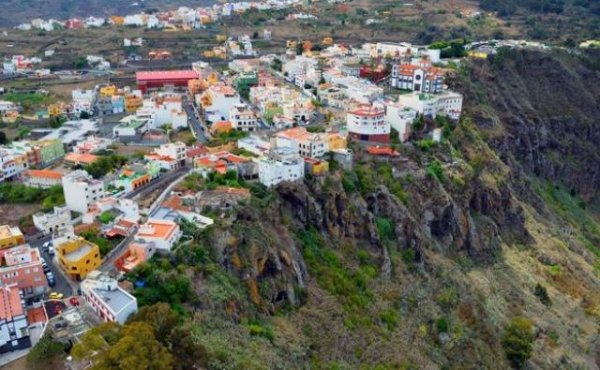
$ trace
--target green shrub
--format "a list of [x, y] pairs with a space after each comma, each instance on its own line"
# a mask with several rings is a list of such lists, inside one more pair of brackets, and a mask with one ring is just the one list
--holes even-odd
[[391, 330], [396, 328], [398, 324], [398, 315], [396, 311], [389, 309], [388, 310], [384, 310], [380, 312], [380, 319], [387, 327], [387, 328]]
[[537, 283], [534, 290], [534, 295], [538, 297], [541, 303], [542, 303], [547, 306], [550, 306], [552, 302], [551, 301], [548, 295], [547, 290], [545, 287], [538, 283]]
[[502, 344], [508, 359], [514, 368], [522, 368], [526, 361], [531, 357], [533, 346], [534, 337], [532, 327], [532, 323], [529, 319], [522, 317], [514, 317], [506, 328], [502, 340]]
[[436, 178], [441, 182], [445, 181], [444, 180], [444, 174], [443, 169], [439, 161], [435, 160], [434, 160], [429, 164], [427, 165], [426, 170], [427, 175], [431, 177]]
[[442, 316], [443, 317], [439, 317], [436, 321], [436, 327], [439, 333], [444, 333], [448, 332], [448, 328], [449, 326], [446, 317]]
[[451, 286], [449, 286], [442, 289], [436, 296], [436, 301], [444, 310], [449, 310], [455, 307], [458, 303], [459, 299], [458, 292], [456, 288]]

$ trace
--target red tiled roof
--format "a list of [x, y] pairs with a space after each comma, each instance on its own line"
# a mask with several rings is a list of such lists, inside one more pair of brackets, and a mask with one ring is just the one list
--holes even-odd
[[77, 163], [90, 164], [98, 160], [99, 158], [98, 156], [91, 154], [85, 153], [81, 154], [72, 152], [67, 154], [64, 159], [65, 161], [70, 162]]
[[395, 157], [400, 155], [400, 153], [390, 147], [370, 146], [367, 149], [368, 153], [373, 155], [388, 156], [393, 156]]
[[27, 170], [24, 175], [29, 177], [38, 178], [46, 178], [60, 180], [63, 176], [63, 174], [59, 172], [55, 171], [47, 170]]
[[375, 107], [375, 106], [364, 105], [359, 107], [355, 110], [351, 112], [350, 113], [354, 115], [361, 116], [375, 116], [380, 115], [385, 113], [384, 109], [382, 108]]
[[144, 71], [136, 72], [136, 81], [159, 81], [163, 80], [184, 79], [196, 79], [199, 77], [197, 72], [190, 70], [175, 70], [171, 71]]

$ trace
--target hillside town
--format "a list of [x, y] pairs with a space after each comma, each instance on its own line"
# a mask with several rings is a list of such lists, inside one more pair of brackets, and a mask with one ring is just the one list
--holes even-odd
[[[135, 74], [135, 85], [100, 84], [91, 89], [73, 89], [70, 101], [51, 103], [43, 115], [63, 122], [58, 128], [36, 129], [27, 137], [0, 147], [1, 183], [45, 190], [58, 189], [65, 202], [31, 216], [33, 226], [21, 231], [18, 225], [3, 225], [0, 230], [2, 294], [0, 309], [3, 315], [2, 332], [1, 353], [20, 353], [35, 344], [48, 321], [69, 319], [78, 330], [66, 336], [74, 339], [82, 334], [81, 327], [93, 327], [94, 323], [112, 321], [123, 323], [138, 309], [134, 288], [124, 277], [155, 254], [167, 254], [184, 247], [188, 227], [207, 229], [231, 207], [250, 198], [256, 187], [268, 188], [326, 174], [334, 168], [352, 169], [354, 150], [382, 158], [396, 157], [401, 144], [423, 139], [435, 144], [443, 140], [445, 126], [460, 124], [463, 96], [448, 89], [445, 79], [454, 72], [440, 56], [440, 50], [403, 43], [377, 43], [352, 46], [333, 44], [319, 52], [312, 51], [308, 42], [290, 41], [284, 54], [230, 60], [226, 69], [216, 69], [208, 62], [197, 62], [184, 69], [140, 71]], [[0, 101], [3, 119], [21, 114], [18, 104]], [[424, 119], [433, 124], [424, 137], [413, 139], [413, 126], [422, 125]], [[129, 147], [144, 149], [124, 155], [120, 149]], [[117, 122], [107, 127], [104, 118], [119, 117]], [[30, 66], [35, 62], [17, 58], [15, 63]], [[190, 133], [185, 142], [175, 139], [182, 132]]]
[[[25, 236], [17, 225], [3, 225], [0, 231], [2, 292], [3, 327], [15, 329], [3, 331], [1, 353], [29, 349], [52, 316], [75, 317], [88, 323], [110, 321], [122, 323], [138, 309], [132, 286], [122, 285], [123, 276], [157, 253], [169, 253], [182, 245], [187, 223], [201, 229], [210, 227], [219, 213], [250, 197], [253, 186], [271, 188], [283, 182], [302, 181], [306, 176], [319, 177], [331, 170], [332, 163], [352, 169], [354, 148], [365, 149], [372, 156], [398, 156], [398, 146], [410, 140], [413, 124], [425, 119], [456, 125], [461, 121], [462, 95], [448, 90], [444, 78], [453, 71], [445, 68], [438, 51], [406, 44], [377, 43], [353, 47], [335, 44], [318, 53], [292, 47], [283, 55], [267, 55], [252, 59], [231, 59], [227, 73], [219, 72], [204, 62], [193, 63], [188, 69], [137, 72], [135, 86], [101, 85], [89, 90], [72, 90], [72, 101], [48, 105], [48, 117], [64, 117], [65, 121], [59, 128], [34, 131], [34, 138], [15, 141], [0, 148], [3, 182], [41, 189], [62, 188], [64, 203], [32, 216], [33, 228]], [[122, 144], [149, 148], [140, 155], [116, 158], [115, 149]], [[3, 117], [19, 113], [18, 105], [1, 101]], [[188, 130], [192, 136], [187, 143], [171, 140], [172, 133]], [[180, 186], [197, 175], [205, 181], [202, 189]], [[102, 116], [122, 116], [110, 130], [103, 129]], [[432, 129], [427, 139], [437, 143], [443, 138], [441, 126]]]

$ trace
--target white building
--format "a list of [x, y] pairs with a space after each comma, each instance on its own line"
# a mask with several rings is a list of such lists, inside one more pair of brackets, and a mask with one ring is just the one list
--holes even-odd
[[7, 151], [0, 148], [0, 182], [5, 180], [10, 179], [20, 174], [22, 171], [15, 161], [14, 156]]
[[410, 127], [417, 117], [417, 111], [409, 107], [404, 106], [398, 103], [386, 103], [386, 110], [385, 121], [393, 128], [398, 132], [399, 139], [403, 142], [407, 140], [410, 134]]
[[107, 150], [111, 146], [113, 142], [111, 139], [107, 138], [93, 136], [89, 136], [84, 140], [77, 143], [73, 149], [73, 152], [81, 154], [92, 153], [92, 154], [100, 151]]
[[139, 26], [137, 27], [143, 26], [146, 24], [147, 18], [145, 15], [141, 14], [132, 14], [134, 15], [129, 15], [125, 16], [123, 25], [128, 26]]
[[170, 251], [174, 245], [179, 239], [181, 237], [182, 233], [178, 224], [171, 220], [153, 219], [149, 219], [148, 221], [140, 226], [135, 236], [135, 240], [140, 240], [146, 242], [154, 242], [158, 250]]
[[271, 148], [271, 143], [256, 136], [252, 135], [245, 138], [239, 139], [236, 146], [240, 149], [243, 149], [254, 154], [258, 156], [262, 156], [267, 155]]
[[259, 181], [263, 184], [268, 187], [274, 186], [285, 181], [296, 181], [304, 178], [304, 170], [305, 168], [304, 161], [295, 151], [284, 148], [272, 150], [268, 157], [261, 158], [258, 163]]
[[118, 125], [113, 128], [113, 137], [118, 138], [139, 138], [148, 131], [148, 119], [141, 119], [137, 117], [132, 115], [133, 116], [128, 116], [122, 119]]
[[444, 78], [444, 71], [440, 68], [432, 66], [427, 58], [412, 64], [407, 63], [393, 64], [390, 82], [391, 86], [399, 89], [429, 93], [438, 93], [443, 90]]
[[91, 16], [87, 18], [86, 17], [85, 23], [86, 27], [99, 27], [103, 26], [106, 22], [107, 21], [103, 18]]
[[371, 57], [376, 57], [380, 56], [387, 57], [395, 57], [409, 54], [410, 55], [417, 55], [418, 52], [418, 48], [408, 43], [403, 42], [399, 43], [385, 42], [379, 42], [371, 46]]
[[273, 139], [275, 143], [276, 148], [285, 148], [297, 152], [301, 157], [316, 158], [320, 158], [324, 156], [328, 149], [328, 146], [323, 135], [316, 133], [311, 133], [302, 127], [297, 127], [282, 131], [276, 134]]
[[245, 104], [236, 104], [229, 112], [229, 120], [231, 121], [233, 129], [240, 131], [249, 132], [256, 131], [258, 127], [258, 120], [255, 113]]
[[176, 161], [181, 165], [185, 162], [186, 156], [186, 145], [181, 142], [176, 142], [174, 143], [167, 143], [161, 145], [152, 152], [155, 154], [164, 157], [168, 157]]
[[285, 60], [282, 66], [282, 72], [288, 81], [294, 82], [297, 75], [302, 75], [307, 73], [311, 69], [316, 69], [318, 65], [318, 60], [314, 58], [311, 58], [303, 56], [295, 56], [295, 57]]
[[82, 214], [86, 212], [91, 204], [101, 199], [105, 198], [106, 194], [104, 188], [104, 183], [101, 181], [93, 179], [85, 170], [77, 170], [65, 175], [62, 180], [63, 189], [65, 197], [66, 205], [70, 210], [78, 212]]
[[232, 87], [224, 85], [217, 85], [211, 87], [202, 94], [197, 95], [197, 102], [200, 107], [201, 105], [207, 121], [216, 122], [226, 120], [232, 108], [237, 105], [242, 103], [238, 94]]
[[131, 315], [137, 312], [137, 299], [119, 286], [117, 280], [112, 278], [105, 273], [98, 271], [93, 271], [88, 274], [86, 279], [81, 284], [82, 295], [85, 300], [98, 316], [105, 322], [117, 322], [123, 325]]
[[41, 213], [43, 212], [35, 213], [32, 217], [34, 226], [44, 234], [51, 234], [55, 231], [66, 226], [71, 224], [71, 215], [70, 211], [68, 207], [54, 207], [53, 213]]
[[95, 94], [93, 90], [83, 90], [77, 89], [72, 91], [73, 111], [78, 115], [84, 112], [88, 113], [89, 115], [93, 115], [93, 108], [94, 104]]
[[347, 129], [350, 137], [356, 140], [363, 141], [372, 141], [385, 143], [389, 142], [389, 137], [391, 129], [389, 124], [385, 119], [385, 110], [381, 107], [377, 105], [363, 105], [354, 110], [347, 113]]
[[187, 113], [183, 110], [182, 97], [178, 95], [171, 95], [167, 96], [158, 96], [144, 101], [142, 106], [136, 112], [136, 117], [148, 120], [148, 129], [156, 129], [164, 126], [170, 124], [175, 130], [187, 127], [188, 118]]
[[374, 102], [383, 98], [384, 94], [383, 88], [374, 84], [367, 80], [352, 76], [345, 76], [336, 70], [329, 70], [324, 73], [323, 76], [326, 81], [332, 84], [336, 87], [342, 90], [344, 95], [349, 99], [354, 100], [362, 104], [368, 104]]
[[406, 107], [413, 109], [422, 115], [434, 118], [439, 114], [444, 115], [454, 120], [459, 120], [462, 112], [462, 106], [463, 98], [461, 94], [450, 91], [445, 91], [439, 94], [431, 94], [417, 93], [400, 95], [398, 99], [398, 103]]
[[34, 187], [47, 189], [57, 185], [62, 185], [62, 178], [63, 174], [59, 172], [50, 170], [25, 170], [22, 174], [22, 179], [24, 184], [30, 187]]

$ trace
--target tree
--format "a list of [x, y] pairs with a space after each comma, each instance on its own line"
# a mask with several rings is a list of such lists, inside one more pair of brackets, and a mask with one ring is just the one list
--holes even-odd
[[56, 116], [52, 118], [51, 117], [49, 124], [51, 128], [60, 128], [62, 125], [66, 120], [67, 119], [63, 116]]
[[86, 111], [82, 111], [80, 114], [80, 119], [88, 119], [90, 118], [90, 114]]
[[79, 343], [74, 346], [72, 353], [76, 359], [90, 359], [94, 364], [93, 369], [112, 370], [126, 369], [137, 370], [168, 370], [173, 369], [173, 358], [166, 348], [155, 337], [153, 328], [150, 324], [142, 322], [132, 322], [123, 326], [113, 323], [102, 324], [87, 332]]
[[8, 140], [6, 135], [5, 132], [1, 131], [0, 132], [0, 145], [3, 145], [8, 143]]
[[136, 314], [130, 318], [129, 322], [144, 322], [148, 324], [153, 328], [155, 337], [164, 344], [167, 344], [173, 330], [179, 323], [180, 317], [167, 303], [161, 302], [150, 306], [144, 307]]
[[58, 365], [60, 361], [60, 356], [64, 354], [65, 347], [64, 347], [63, 343], [59, 342], [53, 340], [50, 334], [45, 334], [38, 342], [27, 355], [26, 362], [28, 368], [37, 369], [44, 367], [48, 368], [48, 367], [52, 368], [54, 364]]
[[522, 368], [526, 361], [531, 357], [534, 338], [531, 321], [529, 319], [522, 317], [516, 317], [511, 320], [511, 322], [506, 329], [502, 339], [502, 343], [507, 357], [514, 368]]
[[171, 350], [173, 357], [177, 359], [175, 365], [175, 369], [180, 370], [206, 368], [209, 356], [206, 348], [202, 344], [195, 342], [191, 332], [188, 327], [176, 327], [171, 335]]

